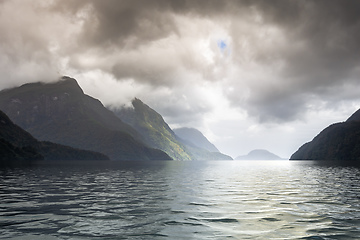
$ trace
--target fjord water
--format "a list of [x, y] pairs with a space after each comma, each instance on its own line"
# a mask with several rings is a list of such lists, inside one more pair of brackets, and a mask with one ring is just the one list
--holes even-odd
[[114, 162], [97, 164], [93, 163], [46, 163], [24, 168], [0, 169], [0, 239], [6, 239], [244, 239], [360, 239], [360, 169], [355, 166], [325, 165], [312, 162], [274, 161], [252, 161], [186, 162], [168, 161], [170, 162]]

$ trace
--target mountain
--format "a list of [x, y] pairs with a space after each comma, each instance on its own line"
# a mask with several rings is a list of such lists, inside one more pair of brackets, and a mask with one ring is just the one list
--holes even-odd
[[164, 120], [161, 115], [140, 100], [136, 98], [132, 101], [133, 108], [124, 108], [113, 111], [121, 120], [135, 128], [143, 137], [146, 143], [155, 148], [160, 149], [165, 152], [174, 159], [179, 160], [192, 160], [192, 156], [184, 147], [181, 143], [177, 141], [176, 136]]
[[170, 156], [159, 150], [150, 148], [142, 142], [140, 134], [129, 125], [124, 123], [110, 111], [104, 107], [100, 101], [84, 94], [76, 80], [68, 77], [62, 77], [59, 82], [51, 83], [29, 83], [16, 88], [4, 90], [0, 92], [0, 109], [4, 111], [15, 123], [30, 133], [36, 138], [42, 141], [48, 141], [69, 146], [76, 148], [100, 152], [108, 156], [113, 160], [171, 160]]
[[219, 151], [215, 146], [215, 145], [210, 142], [201, 132], [194, 128], [184, 128], [186, 127], [182, 128], [173, 129], [174, 132], [177, 136], [186, 141], [189, 142], [197, 147], [204, 149], [210, 152], [219, 152]]
[[10, 120], [6, 114], [0, 111], [0, 162], [21, 160], [21, 161], [44, 160], [108, 160], [108, 157], [102, 154], [83, 150], [81, 150], [48, 142], [40, 142], [27, 132], [16, 125]]
[[0, 139], [0, 167], [5, 165], [9, 165], [9, 163], [22, 162], [27, 163], [31, 161], [39, 160], [43, 160], [44, 158], [40, 153], [33, 148], [29, 147], [25, 147], [21, 148], [15, 146], [9, 142], [3, 139]]
[[346, 121], [347, 122], [360, 122], [360, 109], [358, 110], [349, 117]]
[[139, 99], [135, 98], [132, 102], [132, 108], [125, 108], [114, 110], [114, 113], [123, 121], [134, 127], [142, 136], [146, 143], [153, 147], [161, 150], [165, 152], [174, 159], [179, 160], [216, 160], [231, 159], [230, 157], [219, 153], [212, 153], [204, 149], [202, 149], [194, 145], [184, 143], [172, 130], [164, 120], [162, 116]]
[[184, 144], [186, 149], [190, 152], [194, 160], [199, 160], [203, 161], [210, 160], [233, 160], [231, 157], [220, 152], [210, 152], [205, 149], [200, 148], [188, 142], [179, 139], [180, 142]]
[[191, 152], [194, 157], [199, 160], [233, 160], [231, 157], [222, 153], [210, 142], [208, 140], [201, 132], [196, 129], [192, 128], [179, 128], [174, 130], [174, 131], [177, 136], [178, 141], [185, 145], [187, 150]]
[[241, 156], [236, 157], [235, 160], [284, 160], [284, 159], [266, 150], [261, 149], [257, 149], [249, 152], [247, 155]]
[[345, 122], [336, 123], [329, 126], [322, 131], [310, 142], [306, 143], [302, 146], [291, 156], [290, 160], [321, 160], [344, 161], [360, 161], [360, 110], [358, 110]]

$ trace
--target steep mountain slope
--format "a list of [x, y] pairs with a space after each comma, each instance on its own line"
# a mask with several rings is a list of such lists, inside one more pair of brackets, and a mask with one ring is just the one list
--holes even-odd
[[217, 152], [218, 153], [213, 153], [181, 140], [170, 128], [161, 115], [137, 98], [132, 101], [133, 108], [124, 108], [113, 111], [118, 117], [135, 128], [143, 137], [150, 146], [163, 150], [173, 158], [177, 160], [218, 160], [231, 159], [230, 157]]
[[121, 120], [134, 127], [143, 137], [148, 144], [153, 147], [162, 150], [174, 159], [179, 160], [192, 160], [191, 154], [186, 150], [184, 145], [177, 141], [176, 136], [162, 117], [162, 116], [138, 99], [136, 97], [132, 102], [133, 108], [124, 108], [113, 111]]
[[108, 160], [108, 157], [102, 154], [89, 151], [81, 150], [48, 142], [41, 142], [37, 140], [27, 132], [16, 125], [2, 112], [0, 110], [0, 159], [4, 161], [22, 160], [26, 161], [33, 160], [102, 160]]
[[4, 111], [14, 122], [40, 140], [53, 142], [77, 148], [95, 151], [105, 154], [113, 160], [170, 160], [171, 158], [163, 152], [156, 149], [152, 149], [145, 145], [141, 140], [141, 136], [130, 126], [124, 123], [111, 112], [102, 105], [100, 101], [84, 94], [76, 80], [68, 77], [62, 77], [59, 82], [49, 84], [39, 83], [26, 84], [21, 87], [0, 91], [0, 109]]
[[360, 122], [360, 109], [358, 110], [349, 117], [346, 121], [347, 122]]
[[236, 157], [235, 160], [282, 160], [284, 159], [266, 150], [262, 149], [257, 149], [249, 152], [247, 155], [241, 156]]
[[200, 131], [194, 128], [187, 128], [183, 127], [185, 128], [181, 128], [175, 129], [173, 130], [176, 135], [182, 139], [193, 144], [194, 145], [198, 147], [206, 150], [210, 152], [219, 152], [219, 151], [215, 146], [215, 145], [210, 142]]
[[290, 160], [325, 160], [348, 161], [360, 161], [360, 110], [358, 110], [345, 122], [337, 123], [333, 124], [326, 128], [322, 131], [310, 142], [306, 143], [302, 146], [291, 156]]

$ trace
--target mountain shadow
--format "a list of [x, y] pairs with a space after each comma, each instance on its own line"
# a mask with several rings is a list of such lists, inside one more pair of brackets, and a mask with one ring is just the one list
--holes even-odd
[[19, 161], [27, 162], [37, 160], [108, 160], [109, 158], [102, 154], [94, 152], [76, 149], [49, 142], [41, 142], [36, 139], [30, 134], [13, 123], [6, 114], [0, 111], [0, 166], [10, 162]]
[[125, 108], [114, 110], [114, 113], [123, 121], [134, 127], [143, 137], [145, 139], [146, 143], [153, 147], [161, 150], [165, 152], [174, 159], [179, 160], [222, 160], [231, 158], [218, 152], [214, 153], [210, 152], [205, 149], [200, 148], [190, 143], [187, 143], [177, 136], [164, 120], [162, 116], [139, 99], [135, 98], [132, 102], [133, 108]]
[[150, 148], [143, 143], [141, 135], [129, 125], [124, 123], [110, 111], [104, 107], [100, 101], [85, 94], [76, 81], [77, 80], [67, 77], [62, 77], [59, 82], [44, 84], [46, 83], [29, 83], [16, 88], [4, 90], [0, 92], [0, 109], [4, 111], [15, 123], [30, 133], [36, 138], [42, 141], [48, 141], [69, 146], [76, 148], [94, 151], [102, 153], [108, 156], [113, 160], [172, 160], [167, 154], [157, 149]]
[[311, 141], [303, 145], [291, 156], [290, 160], [319, 160], [338, 161], [349, 162], [353, 161], [360, 162], [360, 110], [358, 110], [345, 122], [336, 123], [329, 126], [322, 131]]

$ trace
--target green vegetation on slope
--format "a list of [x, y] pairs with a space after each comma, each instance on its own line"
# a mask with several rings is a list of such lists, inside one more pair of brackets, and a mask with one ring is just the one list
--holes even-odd
[[186, 150], [184, 146], [176, 140], [176, 136], [165, 121], [163, 120], [162, 116], [138, 99], [134, 99], [132, 102], [134, 108], [125, 108], [118, 110], [114, 111], [117, 116], [122, 120], [132, 126], [142, 135], [146, 142], [146, 143], [155, 148], [160, 149], [165, 152], [174, 159], [179, 160], [192, 160], [191, 156]]
[[232, 158], [218, 152], [210, 152], [195, 145], [182, 140], [172, 131], [161, 115], [140, 100], [136, 98], [132, 102], [133, 108], [125, 108], [114, 111], [118, 117], [135, 128], [142, 135], [146, 142], [146, 143], [155, 148], [161, 149], [174, 159], [179, 160], [221, 160], [232, 159]]

